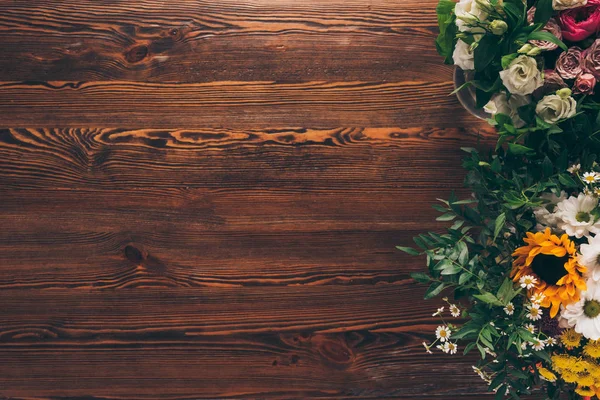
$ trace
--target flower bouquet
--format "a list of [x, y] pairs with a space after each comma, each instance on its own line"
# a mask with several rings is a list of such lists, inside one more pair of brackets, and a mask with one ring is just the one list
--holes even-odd
[[456, 90], [474, 89], [477, 107], [485, 109], [497, 131], [498, 142], [494, 150], [485, 151], [467, 147], [465, 186], [473, 193], [469, 198], [458, 198], [454, 195], [434, 206], [441, 214], [437, 219], [450, 225], [445, 233], [430, 232], [413, 238], [417, 247], [398, 247], [409, 254], [426, 256], [427, 271], [411, 274], [416, 281], [429, 285], [425, 298], [437, 297], [451, 288], [454, 299], [442, 298], [448, 304], [433, 313], [442, 319], [434, 341], [422, 343], [427, 352], [439, 351], [448, 354], [478, 352], [481, 358], [473, 368], [499, 399], [508, 396], [518, 398], [543, 387], [550, 399], [600, 397], [600, 166], [597, 161], [600, 150], [600, 96], [595, 91], [600, 70], [600, 0], [440, 0], [437, 9], [440, 32], [435, 45], [445, 61], [468, 71], [473, 78]]

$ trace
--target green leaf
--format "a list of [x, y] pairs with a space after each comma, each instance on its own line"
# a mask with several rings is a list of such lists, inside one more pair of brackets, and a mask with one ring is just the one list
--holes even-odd
[[487, 304], [493, 305], [496, 306], [503, 306], [503, 303], [495, 296], [491, 293], [487, 292], [484, 293], [479, 295], [474, 295], [473, 297], [482, 301]]
[[477, 46], [474, 51], [474, 63], [476, 71], [485, 71], [486, 69], [495, 58], [500, 48], [498, 45], [499, 37], [488, 33], [480, 39]]
[[435, 283], [430, 286], [426, 292], [424, 296], [424, 300], [430, 299], [440, 294], [445, 287], [445, 283], [441, 282], [443, 283]]
[[534, 17], [534, 23], [539, 24], [545, 25], [549, 20], [552, 16], [554, 11], [552, 6], [553, 0], [539, 0], [536, 5], [536, 11]]
[[561, 174], [558, 177], [560, 183], [568, 188], [578, 187], [576, 186], [578, 186], [576, 182], [567, 174], [563, 174], [565, 173]]
[[506, 215], [507, 214], [503, 213], [497, 217], [495, 221], [494, 236], [493, 240], [495, 241], [497, 238], [500, 232], [504, 226], [506, 219]]
[[475, 346], [476, 344], [475, 342], [471, 342], [466, 345], [463, 352], [463, 355], [467, 355]]
[[513, 54], [509, 54], [502, 57], [501, 62], [502, 68], [505, 69], [510, 65], [510, 63], [518, 57], [518, 53], [511, 53]]
[[462, 269], [461, 267], [457, 265], [452, 263], [448, 263], [445, 267], [441, 272], [441, 275], [453, 275], [463, 270]]
[[554, 35], [552, 33], [545, 31], [535, 31], [537, 32], [533, 32], [528, 36], [528, 40], [538, 40], [543, 41], [550, 42], [558, 46], [565, 51], [567, 51], [568, 47], [560, 40]]
[[420, 272], [414, 272], [410, 274], [411, 278], [420, 283], [428, 283], [431, 279], [431, 278], [428, 274]]
[[528, 147], [519, 144], [513, 143], [509, 143], [508, 145], [508, 149], [509, 153], [516, 156], [520, 156], [528, 154], [534, 152], [534, 150]]
[[471, 274], [467, 272], [463, 272], [459, 277], [459, 278], [458, 284], [461, 286], [468, 282], [472, 276]]
[[412, 255], [416, 256], [421, 254], [420, 252], [410, 247], [396, 246], [396, 250], [397, 249], [406, 253]]
[[455, 38], [457, 30], [456, 22], [456, 17], [454, 14], [455, 2], [450, 0], [440, 0], [436, 8], [436, 11], [438, 20], [438, 24], [440, 32], [435, 42], [438, 53], [445, 58], [444, 62], [447, 64], [453, 64], [453, 59], [452, 57], [454, 49]]
[[456, 215], [452, 213], [447, 213], [443, 215], [436, 218], [436, 221], [451, 221], [455, 219], [456, 217]]
[[461, 241], [457, 243], [457, 247], [459, 250], [459, 255], [458, 260], [459, 264], [464, 265], [468, 261], [469, 255], [469, 251], [467, 246], [466, 243], [465, 243]]

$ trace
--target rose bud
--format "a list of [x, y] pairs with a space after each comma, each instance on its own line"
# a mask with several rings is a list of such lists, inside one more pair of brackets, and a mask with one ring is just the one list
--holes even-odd
[[600, 79], [600, 39], [597, 39], [586, 51], [583, 57], [582, 64], [585, 71], [591, 73], [596, 79]]
[[[542, 31], [550, 32], [560, 40], [562, 40], [562, 31], [555, 19], [550, 19], [544, 27]], [[531, 43], [536, 46], [543, 50], [550, 51], [557, 49], [558, 45], [548, 41], [532, 40]]]
[[588, 73], [582, 73], [577, 79], [574, 84], [573, 93], [578, 94], [585, 94], [589, 95], [593, 94], [596, 83], [596, 78], [592, 74]]
[[556, 71], [552, 70], [544, 70], [544, 82], [542, 87], [533, 92], [533, 97], [536, 99], [540, 99], [544, 96], [548, 94], [554, 93], [558, 90], [567, 87], [567, 85], [562, 78]]
[[565, 52], [561, 53], [556, 62], [556, 70], [560, 75], [564, 79], [575, 79], [578, 75], [582, 73], [582, 49], [578, 47], [571, 47]]
[[563, 38], [569, 41], [576, 42], [581, 41], [593, 35], [599, 30], [600, 24], [600, 0], [588, 0], [587, 5], [581, 7], [575, 8], [560, 12], [558, 18], [558, 23], [562, 30]]

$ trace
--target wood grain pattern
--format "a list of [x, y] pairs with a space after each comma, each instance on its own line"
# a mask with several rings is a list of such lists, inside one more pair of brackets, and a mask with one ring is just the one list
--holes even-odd
[[463, 197], [461, 159], [463, 146], [486, 148], [495, 141], [493, 130], [466, 114], [452, 95], [451, 67], [442, 65], [432, 43], [436, 33], [435, 0], [187, 0], [167, 2], [156, 0], [75, 2], [70, 0], [0, 2], [0, 317], [0, 398], [39, 399], [349, 399], [486, 398], [484, 386], [470, 367], [475, 359], [426, 354], [420, 342], [431, 339], [438, 321], [430, 315], [439, 303], [421, 301], [424, 289], [410, 280], [408, 273], [422, 269], [423, 260], [397, 252], [393, 246], [409, 244], [414, 233], [444, 228], [429, 205], [455, 188]]
[[0, 68], [6, 80], [21, 81], [33, 80], [72, 81], [121, 80], [165, 82], [264, 81], [290, 82], [311, 80], [350, 81], [448, 81], [450, 69], [442, 65], [431, 43], [437, 23], [433, 3], [410, 0], [381, 1], [375, 2], [334, 0], [282, 1], [184, 1], [166, 3], [155, 1], [139, 1], [130, 5], [119, 2], [111, 2], [78, 4], [76, 13], [70, 0], [32, 1], [26, 5], [13, 2], [0, 4]]
[[[330, 82], [316, 81], [297, 83], [259, 82], [235, 82], [229, 81], [189, 84], [147, 83], [115, 81], [91, 82], [0, 82], [0, 102], [6, 112], [0, 113], [0, 127], [75, 126], [109, 127], [130, 126], [143, 128], [196, 127], [265, 128], [290, 126], [295, 127], [332, 128], [343, 126], [390, 127], [461, 127], [474, 118], [458, 112], [460, 106], [455, 98], [448, 95], [453, 89], [451, 81], [441, 82], [413, 81], [389, 82]], [[36, 113], [31, 113], [31, 107], [35, 107]]]
[[[3, 393], [8, 396], [51, 396], [68, 397], [83, 396], [93, 391], [97, 397], [131, 398], [131, 386], [137, 387], [135, 398], [206, 398], [255, 397], [296, 398], [302, 397], [375, 398], [397, 394], [418, 396], [424, 390], [433, 395], [450, 397], [463, 391], [473, 391], [468, 357], [449, 367], [446, 359], [429, 357], [422, 351], [423, 329], [435, 329], [435, 323], [429, 315], [430, 306], [424, 304], [407, 312], [405, 303], [422, 291], [413, 284], [359, 286], [349, 290], [339, 286], [324, 292], [317, 287], [303, 286], [277, 288], [267, 291], [263, 288], [227, 289], [132, 290], [111, 292], [63, 291], [2, 291], [0, 299], [8, 311], [0, 317], [0, 346], [4, 361], [0, 365], [0, 382], [10, 382], [11, 388]], [[37, 381], [54, 381], [56, 388], [48, 390], [30, 389], [27, 377], [34, 376]], [[411, 382], [417, 375], [429, 375], [428, 384], [415, 388]], [[454, 374], [452, 388], [443, 383], [447, 374]], [[80, 368], [94, 370], [93, 374], [81, 375]], [[475, 391], [482, 392], [481, 384]]]

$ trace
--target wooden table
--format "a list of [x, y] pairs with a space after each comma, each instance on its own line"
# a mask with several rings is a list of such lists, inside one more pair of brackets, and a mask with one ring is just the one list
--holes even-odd
[[422, 302], [423, 289], [407, 276], [423, 267], [423, 260], [396, 252], [394, 245], [409, 245], [415, 233], [443, 228], [429, 204], [462, 186], [461, 147], [477, 145], [479, 134], [490, 139], [490, 129], [466, 114], [452, 95], [451, 67], [444, 65], [434, 49], [436, 0], [232, 0], [138, 1], [6, 0], [0, 3], [0, 368], [0, 396], [21, 398], [152, 399], [243, 398], [479, 398], [486, 388], [470, 368], [474, 358], [426, 354], [420, 342], [431, 338], [438, 321], [430, 316], [440, 302]]

